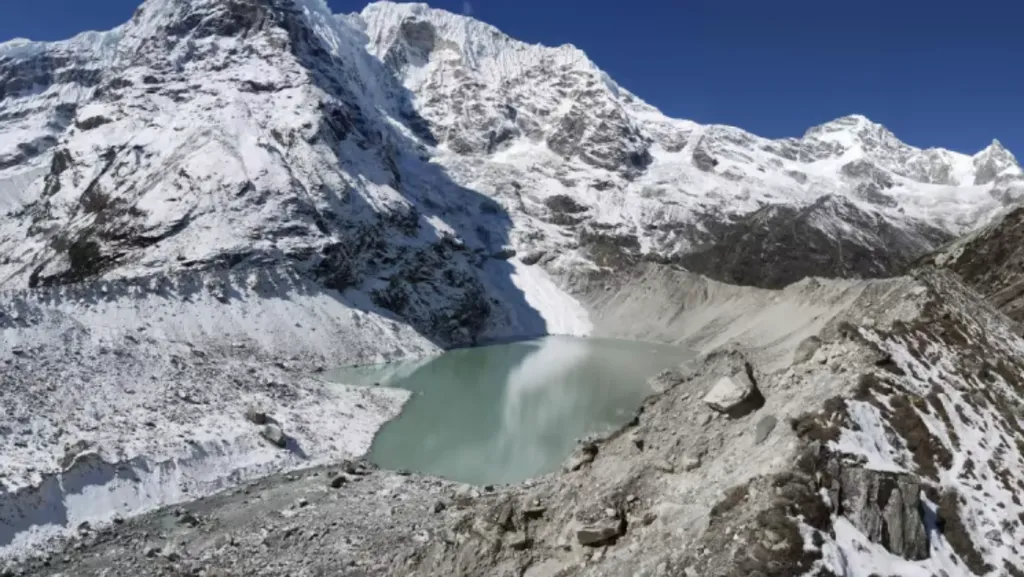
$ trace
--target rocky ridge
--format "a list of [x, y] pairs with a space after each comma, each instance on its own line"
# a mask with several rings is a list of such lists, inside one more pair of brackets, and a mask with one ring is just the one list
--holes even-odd
[[1018, 323], [1024, 318], [1022, 311], [1024, 304], [1021, 299], [1024, 289], [1020, 272], [1023, 266], [1019, 243], [1024, 232], [1024, 210], [1015, 207], [987, 225], [917, 260], [915, 266], [935, 267], [952, 271]]

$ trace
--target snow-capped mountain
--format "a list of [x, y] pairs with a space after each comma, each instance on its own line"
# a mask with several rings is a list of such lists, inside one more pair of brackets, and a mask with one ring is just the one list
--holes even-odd
[[[415, 104], [439, 141], [437, 159], [456, 177], [538, 218], [529, 235], [561, 244], [558, 254], [577, 252], [586, 259], [610, 253], [630, 259], [654, 256], [730, 281], [778, 287], [808, 274], [878, 276], [905, 264], [907, 258], [969, 228], [1015, 196], [1021, 185], [1019, 164], [997, 142], [973, 157], [941, 149], [921, 150], [905, 144], [884, 127], [856, 114], [812, 128], [802, 137], [771, 141], [728, 126], [709, 126], [668, 118], [618, 85], [574, 47], [544, 48], [515, 41], [489, 25], [419, 5], [378, 3], [345, 21], [366, 27], [369, 50], [389, 66], [416, 97]], [[798, 242], [776, 243], [770, 238], [787, 229], [807, 229]], [[771, 278], [737, 272], [759, 268], [762, 261], [774, 262]], [[558, 209], [564, 196], [573, 199], [572, 214]], [[813, 254], [798, 249], [807, 244], [815, 245]], [[723, 263], [720, 255], [729, 254], [733, 264]]]
[[[636, 518], [617, 549], [573, 558], [571, 565], [613, 576], [648, 562], [651, 574], [729, 570], [736, 550], [753, 551], [761, 565], [737, 564], [746, 573], [787, 571], [785, 563], [826, 563], [844, 575], [1018, 572], [1021, 456], [1021, 341], [1005, 318], [944, 274], [872, 282], [807, 280], [780, 291], [730, 286], [676, 269], [680, 267], [736, 283], [776, 288], [808, 275], [882, 276], [995, 216], [1005, 216], [938, 256], [1012, 313], [1020, 310], [1014, 246], [1024, 175], [1016, 159], [997, 142], [975, 155], [908, 146], [879, 124], [855, 114], [812, 128], [799, 138], [765, 139], [737, 129], [669, 118], [618, 85], [576, 48], [528, 46], [479, 21], [414, 4], [374, 3], [359, 14], [334, 15], [322, 0], [147, 0], [124, 26], [54, 44], [17, 40], [0, 45], [0, 438], [0, 548], [38, 554], [37, 542], [202, 496], [275, 471], [355, 456], [405, 397], [376, 388], [334, 391], [315, 375], [332, 365], [382, 363], [487, 338], [584, 334], [696, 344], [713, 356], [736, 344], [749, 347], [752, 361], [704, 373], [708, 385], [745, 374], [761, 403], [756, 422], [711, 415], [694, 384], [674, 388], [660, 409], [635, 421], [645, 436], [612, 435], [637, 466], [588, 467], [623, 481], [563, 484], [570, 505], [539, 515], [552, 530], [534, 545], [499, 547], [473, 523], [471, 540], [419, 539], [421, 524], [387, 523], [402, 534], [397, 548], [375, 547], [408, 574], [411, 564], [431, 557], [401, 553], [420, 544], [455, 562], [560, 551], [577, 497], [609, 492], [658, 514]], [[281, 571], [258, 527], [227, 552], [268, 570]], [[114, 563], [156, 563], [146, 535], [120, 540]], [[718, 489], [770, 471], [784, 484], [756, 482], [744, 506]], [[832, 450], [853, 460], [794, 463], [796, 447]], [[344, 489], [336, 493], [391, 508], [398, 495], [390, 489], [362, 494]], [[807, 549], [795, 521], [816, 510], [819, 523]], [[790, 522], [757, 514], [754, 502], [787, 509]], [[79, 547], [73, 555], [103, 572], [112, 569]], [[334, 567], [354, 560], [346, 540], [343, 557], [323, 557]], [[268, 406], [278, 433], [264, 439]], [[669, 543], [659, 558], [648, 554], [650, 543]]]
[[49, 44], [15, 40], [0, 47], [0, 287], [64, 284], [96, 277], [137, 277], [158, 272], [274, 262], [294, 264], [331, 288], [361, 292], [430, 333], [465, 340], [498, 325], [529, 325], [531, 321], [513, 318], [524, 275], [623, 266], [643, 260], [671, 262], [727, 281], [777, 287], [806, 276], [880, 276], [984, 220], [1023, 191], [1021, 166], [998, 142], [973, 157], [941, 149], [920, 150], [903, 143], [882, 126], [854, 114], [811, 129], [803, 137], [769, 141], [735, 128], [668, 118], [621, 87], [572, 45], [553, 48], [524, 44], [481, 22], [418, 4], [374, 3], [359, 14], [332, 15], [322, 0], [147, 0], [129, 22], [113, 30]]

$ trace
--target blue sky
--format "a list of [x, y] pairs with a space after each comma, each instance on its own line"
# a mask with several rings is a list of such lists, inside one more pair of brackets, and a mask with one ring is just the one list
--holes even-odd
[[[860, 113], [888, 126], [902, 139], [919, 147], [940, 146], [975, 153], [996, 138], [1024, 159], [1024, 39], [1020, 31], [1024, 8], [1012, 0], [933, 1], [921, 0], [865, 0], [855, 3], [824, 0], [471, 0], [435, 0], [432, 5], [458, 12], [467, 11], [519, 39], [553, 45], [571, 42], [584, 50], [619, 83], [672, 116], [736, 125], [766, 137], [797, 136], [810, 126], [850, 113]], [[0, 41], [19, 36], [37, 39], [59, 39], [85, 29], [105, 29], [127, 20], [140, 0], [4, 0], [0, 13]], [[354, 0], [328, 0], [336, 12], [356, 11], [365, 3]]]

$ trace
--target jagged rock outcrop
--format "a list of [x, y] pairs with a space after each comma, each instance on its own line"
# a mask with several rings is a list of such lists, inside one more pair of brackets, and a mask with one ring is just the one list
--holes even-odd
[[1015, 169], [1020, 166], [1013, 154], [1004, 148], [998, 140], [993, 140], [992, 144], [974, 157], [973, 162], [976, 172], [973, 184], [979, 185], [988, 184], [1005, 175], [1020, 176]]
[[929, 555], [929, 540], [925, 524], [926, 506], [920, 497], [923, 487], [919, 480], [912, 475], [870, 470], [860, 466], [845, 466], [838, 462], [825, 467], [832, 480], [830, 495], [834, 508], [845, 517], [872, 542], [882, 544], [887, 551], [906, 559], [915, 560], [926, 559]]

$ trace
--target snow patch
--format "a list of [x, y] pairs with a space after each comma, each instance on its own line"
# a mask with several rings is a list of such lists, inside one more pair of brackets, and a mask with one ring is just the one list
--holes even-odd
[[[488, 282], [499, 294], [503, 294], [507, 302], [525, 302], [528, 306], [511, 312], [512, 320], [509, 326], [486, 334], [491, 338], [531, 337], [549, 335], [588, 336], [594, 331], [589, 315], [581, 303], [561, 289], [546, 271], [537, 266], [527, 266], [517, 259], [488, 263], [485, 268], [488, 273]], [[521, 293], [522, 298], [514, 298], [515, 293]], [[506, 268], [512, 267], [511, 274]]]

